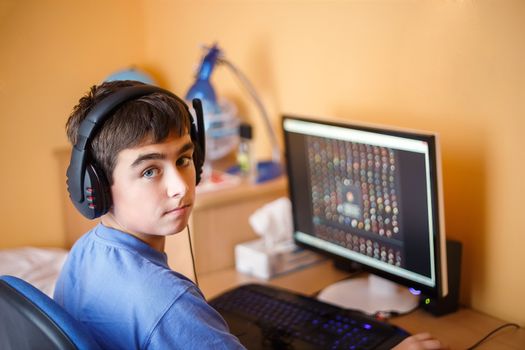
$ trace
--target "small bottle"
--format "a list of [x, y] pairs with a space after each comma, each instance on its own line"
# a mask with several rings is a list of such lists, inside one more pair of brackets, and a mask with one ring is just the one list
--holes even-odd
[[255, 159], [253, 152], [252, 137], [252, 129], [251, 125], [246, 123], [242, 123], [239, 128], [239, 132], [240, 140], [237, 153], [237, 160], [239, 167], [241, 176], [251, 182], [255, 183], [257, 179], [257, 171]]

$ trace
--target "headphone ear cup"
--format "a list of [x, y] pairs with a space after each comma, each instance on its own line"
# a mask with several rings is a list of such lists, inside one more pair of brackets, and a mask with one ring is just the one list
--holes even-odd
[[76, 207], [83, 215], [89, 219], [95, 219], [107, 213], [111, 207], [112, 202], [109, 184], [103, 172], [94, 165], [95, 164], [88, 163], [86, 167], [83, 190], [84, 192], [84, 200], [81, 202], [74, 202]]
[[[194, 149], [193, 158], [196, 176], [196, 186], [200, 183], [202, 176], [204, 160], [204, 156], [203, 152], [201, 148], [201, 144], [195, 139], [193, 139]], [[193, 138], [193, 134], [192, 137]]]
[[192, 102], [193, 108], [195, 112], [194, 118], [189, 110], [189, 107], [184, 103], [189, 114], [190, 118], [190, 134], [192, 141], [194, 145], [194, 155], [193, 157], [196, 174], [196, 186], [201, 181], [203, 169], [203, 165], [205, 161], [206, 147], [204, 125], [204, 119], [202, 103], [200, 99], [193, 99]]
[[[204, 159], [204, 153], [202, 147], [202, 142], [200, 142], [196, 129], [194, 121], [190, 112], [190, 137], [194, 146], [193, 161], [195, 169], [196, 177], [196, 185], [198, 185], [201, 180], [202, 176], [203, 167]], [[189, 114], [189, 109], [188, 112]]]

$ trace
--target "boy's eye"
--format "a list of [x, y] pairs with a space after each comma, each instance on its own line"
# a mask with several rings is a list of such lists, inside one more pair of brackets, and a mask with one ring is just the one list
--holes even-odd
[[177, 161], [177, 166], [184, 167], [185, 167], [191, 164], [192, 160], [192, 157], [185, 156], [180, 158]]
[[142, 174], [143, 177], [147, 178], [151, 178], [155, 177], [158, 173], [158, 169], [152, 168], [145, 170]]

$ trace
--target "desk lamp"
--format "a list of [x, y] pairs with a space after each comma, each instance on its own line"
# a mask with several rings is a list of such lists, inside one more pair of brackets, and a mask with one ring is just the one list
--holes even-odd
[[[185, 96], [187, 101], [197, 97], [203, 101], [205, 120], [205, 127], [210, 147], [216, 144], [218, 149], [206, 150], [212, 161], [226, 155], [238, 142], [239, 121], [235, 116], [236, 110], [234, 106], [226, 101], [218, 100], [214, 89], [210, 81], [211, 74], [216, 65], [222, 64], [230, 69], [246, 89], [254, 101], [265, 124], [272, 146], [272, 160], [257, 162], [257, 177], [256, 182], [260, 183], [278, 177], [281, 173], [281, 157], [275, 133], [272, 127], [266, 110], [253, 86], [247, 78], [232, 62], [228, 60], [218, 46], [214, 44], [211, 48], [205, 48], [207, 51], [197, 71], [195, 81]], [[220, 138], [224, 141], [220, 145]]]

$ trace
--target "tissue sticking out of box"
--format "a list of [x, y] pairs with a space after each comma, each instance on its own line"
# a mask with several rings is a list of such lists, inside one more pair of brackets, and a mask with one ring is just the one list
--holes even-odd
[[266, 249], [270, 250], [275, 247], [280, 243], [292, 240], [293, 227], [292, 220], [292, 212], [290, 200], [286, 197], [282, 197], [269, 203], [258, 209], [250, 216], [249, 221], [252, 228], [257, 234], [263, 238]]
[[254, 231], [263, 238], [235, 245], [235, 259], [236, 269], [240, 272], [250, 274], [263, 279], [268, 279], [276, 275], [294, 270], [319, 261], [325, 259], [321, 256], [313, 252], [301, 248], [295, 245], [292, 238], [293, 230], [291, 204], [288, 198], [283, 197], [265, 205], [259, 209], [250, 216], [249, 221]]

